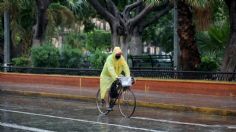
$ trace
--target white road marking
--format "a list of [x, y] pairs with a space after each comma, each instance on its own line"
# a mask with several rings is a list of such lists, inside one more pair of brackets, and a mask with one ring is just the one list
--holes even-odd
[[228, 125], [227, 128], [232, 129], [236, 129], [236, 125]]
[[166, 131], [162, 131], [150, 129], [142, 128], [127, 126], [115, 124], [106, 123], [93, 121], [79, 119], [64, 117], [55, 116], [51, 115], [40, 114], [34, 113], [26, 112], [11, 110], [4, 109], [0, 109], [0, 111], [15, 113], [22, 114], [37, 116], [46, 117], [50, 118], [61, 119], [75, 121], [89, 123], [94, 124], [105, 125], [119, 127], [130, 129], [137, 130], [145, 131], [156, 132], [164, 132]]
[[23, 126], [15, 124], [4, 123], [0, 122], [0, 126], [12, 128], [23, 130], [25, 130], [35, 132], [55, 132], [53, 131], [52, 131], [41, 129], [31, 127]]
[[142, 117], [132, 117], [130, 118], [144, 120], [153, 121], [167, 123], [173, 124], [186, 125], [196, 126], [207, 127], [217, 128], [224, 127], [231, 129], [236, 129], [236, 125], [209, 125], [205, 124], [193, 123], [185, 122], [173, 121], [169, 120], [157, 119]]

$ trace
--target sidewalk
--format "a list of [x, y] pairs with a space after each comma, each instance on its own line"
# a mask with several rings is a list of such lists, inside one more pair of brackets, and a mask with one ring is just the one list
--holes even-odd
[[[200, 95], [189, 94], [173, 93], [162, 92], [152, 91], [146, 91], [144, 92], [140, 90], [133, 89], [134, 94], [135, 94], [138, 106], [154, 107], [158, 108], [176, 110], [190, 111], [194, 111], [212, 114], [225, 115], [231, 115], [236, 116], [236, 97], [224, 96]], [[19, 94], [32, 95], [37, 95], [51, 97], [64, 98], [73, 99], [94, 100], [96, 95], [97, 89], [95, 88], [87, 88], [83, 87], [81, 88], [76, 86], [60, 85], [46, 84], [24, 83], [0, 82], [0, 92], [15, 93]]]

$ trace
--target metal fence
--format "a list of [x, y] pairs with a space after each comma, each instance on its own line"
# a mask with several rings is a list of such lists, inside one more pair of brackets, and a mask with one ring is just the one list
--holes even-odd
[[131, 72], [135, 75], [133, 76], [144, 77], [158, 78], [165, 79], [188, 79], [205, 80], [211, 80], [228, 81], [236, 81], [236, 75], [235, 71], [234, 73], [216, 72], [212, 72], [194, 71], [173, 71], [149, 70], [142, 70], [140, 71], [134, 70]]
[[[164, 70], [142, 69], [131, 69], [131, 72], [134, 77], [147, 77], [151, 78], [170, 79], [189, 79], [206, 80], [210, 80], [229, 81], [236, 81], [236, 72], [231, 73], [217, 72], [212, 72], [192, 71], [169, 71]], [[10, 66], [8, 67], [0, 67], [1, 71], [13, 72], [24, 73], [44, 74], [59, 74], [70, 75], [89, 76], [99, 76], [101, 72], [101, 69], [87, 69], [67, 68], [42, 68], [22, 67], [16, 67]]]
[[128, 59], [128, 63], [130, 59], [131, 63], [130, 64], [131, 68], [140, 69], [140, 68], [143, 69], [161, 70], [173, 70], [173, 60], [171, 55], [129, 55]]
[[101, 71], [102, 70], [96, 69], [85, 69], [69, 68], [40, 68], [36, 67], [38, 68], [32, 67], [16, 67], [11, 66], [7, 67], [1, 67], [1, 71], [14, 72], [21, 73], [25, 73], [42, 74], [57, 74], [70, 75], [91, 76], [96, 76], [100, 75]]

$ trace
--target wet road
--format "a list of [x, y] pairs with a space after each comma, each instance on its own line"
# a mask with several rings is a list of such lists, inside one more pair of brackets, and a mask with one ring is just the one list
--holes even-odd
[[116, 132], [139, 131], [155, 131], [160, 132], [171, 131], [169, 132], [197, 131], [206, 132], [204, 131], [221, 132], [231, 132], [236, 131], [236, 117], [222, 116], [202, 114], [190, 112], [183, 112], [169, 111], [157, 109], [138, 107], [137, 108], [132, 118], [123, 118], [119, 112], [117, 107], [113, 108], [116, 109], [107, 116], [99, 115], [94, 102], [88, 102], [76, 100], [68, 100], [40, 97], [35, 97], [7, 94], [0, 94], [0, 132], [23, 132], [27, 131], [40, 132], [49, 132], [53, 131], [64, 132], [86, 132], [90, 131], [101, 132], [110, 132], [108, 131]]

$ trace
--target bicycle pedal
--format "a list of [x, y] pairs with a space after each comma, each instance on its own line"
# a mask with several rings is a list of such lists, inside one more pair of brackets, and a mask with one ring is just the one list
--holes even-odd
[[108, 111], [113, 111], [113, 108], [108, 107], [107, 110]]
[[104, 106], [106, 106], [106, 104], [105, 100], [102, 100], [101, 103], [102, 108]]

